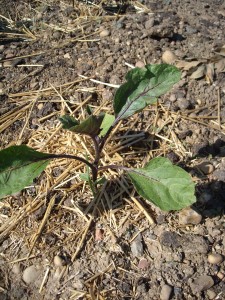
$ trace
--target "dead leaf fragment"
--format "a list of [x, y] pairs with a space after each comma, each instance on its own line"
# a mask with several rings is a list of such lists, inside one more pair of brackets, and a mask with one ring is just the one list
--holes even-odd
[[195, 67], [199, 65], [202, 62], [200, 61], [188, 61], [181, 60], [177, 61], [175, 65], [176, 65], [176, 67], [180, 68], [186, 71], [190, 70], [190, 69]]
[[213, 82], [214, 76], [215, 75], [214, 64], [212, 63], [210, 63], [206, 65], [206, 81], [210, 84], [214, 83]]
[[225, 58], [224, 58], [222, 59], [221, 59], [217, 62], [215, 64], [215, 68], [218, 73], [220, 73], [225, 72]]
[[220, 55], [224, 57], [225, 57], [225, 45], [224, 45], [221, 47], [216, 49], [215, 52], [215, 53]]
[[199, 79], [203, 77], [205, 75], [206, 71], [206, 66], [204, 65], [202, 65], [198, 67], [197, 70], [192, 73], [190, 77], [192, 79]]

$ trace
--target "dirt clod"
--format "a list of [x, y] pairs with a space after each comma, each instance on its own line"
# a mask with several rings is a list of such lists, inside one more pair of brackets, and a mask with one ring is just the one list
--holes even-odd
[[179, 222], [181, 225], [185, 225], [190, 224], [196, 225], [200, 223], [202, 219], [202, 216], [197, 212], [191, 208], [186, 208], [179, 212]]
[[167, 50], [163, 53], [162, 58], [163, 62], [167, 63], [168, 64], [172, 64], [177, 60], [177, 56], [171, 51], [169, 50]]

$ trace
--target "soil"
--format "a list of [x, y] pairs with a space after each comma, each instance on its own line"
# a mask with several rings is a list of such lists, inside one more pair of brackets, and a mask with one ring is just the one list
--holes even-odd
[[[137, 195], [128, 179], [121, 173], [107, 171], [105, 175], [109, 181], [103, 185], [101, 196], [94, 199], [87, 184], [79, 179], [79, 174], [85, 171], [83, 164], [63, 159], [52, 163], [34, 183], [19, 193], [3, 199], [0, 204], [0, 299], [166, 299], [225, 299], [225, 239], [224, 235], [225, 183], [225, 66], [224, 49], [225, 6], [224, 1], [178, 0], [151, 1], [145, 0], [133, 1], [114, 4], [110, 1], [74, 1], [74, 8], [72, 1], [0, 0], [0, 149], [17, 144], [26, 144], [44, 152], [76, 154], [86, 152], [88, 156], [93, 157], [93, 149], [88, 138], [73, 135], [60, 129], [58, 117], [66, 113], [81, 119], [85, 117], [87, 104], [95, 111], [112, 112], [112, 103], [115, 87], [124, 82], [125, 75], [132, 66], [166, 62], [177, 64], [177, 60], [183, 61], [182, 80], [154, 106], [122, 123], [108, 144], [102, 160], [102, 164], [110, 163], [131, 166], [143, 166], [151, 157], [166, 156], [189, 172], [196, 184], [197, 201], [192, 207], [181, 211], [163, 212]], [[192, 61], [198, 62], [195, 67], [186, 67]]]

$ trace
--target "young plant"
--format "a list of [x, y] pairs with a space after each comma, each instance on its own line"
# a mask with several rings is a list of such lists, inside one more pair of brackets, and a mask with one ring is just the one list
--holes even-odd
[[88, 181], [93, 193], [97, 193], [97, 186], [101, 179], [99, 179], [99, 172], [108, 169], [124, 170], [132, 182], [138, 193], [146, 199], [150, 201], [163, 210], [178, 210], [190, 205], [195, 202], [195, 187], [189, 174], [178, 166], [174, 166], [167, 158], [160, 157], [152, 159], [144, 168], [132, 168], [116, 165], [101, 166], [100, 163], [102, 151], [113, 130], [119, 121], [127, 118], [141, 111], [147, 106], [156, 103], [158, 97], [170, 90], [174, 84], [180, 80], [180, 72], [176, 67], [165, 64], [157, 65], [146, 65], [145, 68], [135, 68], [128, 72], [126, 76], [126, 82], [119, 87], [116, 92], [113, 103], [114, 111], [114, 115], [103, 113], [94, 116], [88, 106], [87, 110], [89, 114], [88, 118], [81, 122], [69, 115], [64, 115], [59, 118], [64, 128], [75, 133], [87, 135], [92, 139], [95, 151], [95, 158], [91, 162], [86, 158], [79, 156], [64, 154], [56, 154], [42, 153], [34, 150], [24, 145], [10, 147], [0, 151], [0, 197], [12, 194], [19, 191], [28, 185], [32, 183], [33, 179], [43, 171], [52, 159], [61, 158], [75, 159], [86, 164], [87, 172], [80, 177]]

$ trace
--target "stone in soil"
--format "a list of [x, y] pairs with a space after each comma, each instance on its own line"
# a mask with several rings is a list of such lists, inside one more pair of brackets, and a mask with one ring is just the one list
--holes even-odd
[[208, 262], [212, 264], [218, 264], [222, 263], [223, 259], [222, 255], [221, 255], [217, 253], [212, 253], [208, 255]]
[[59, 267], [60, 268], [64, 266], [65, 264], [66, 266], [66, 262], [61, 256], [57, 255], [54, 257], [54, 263], [55, 267]]
[[208, 291], [207, 289], [207, 295], [210, 300], [215, 299], [215, 298], [217, 295], [213, 290], [209, 289]]
[[143, 255], [143, 247], [142, 238], [141, 234], [137, 234], [139, 235], [131, 242], [131, 249], [133, 256], [139, 257]]
[[138, 268], [142, 269], [146, 269], [149, 265], [149, 261], [147, 259], [143, 258], [141, 259], [140, 260], [138, 264]]
[[32, 265], [28, 267], [24, 270], [23, 275], [22, 277], [25, 283], [29, 284], [34, 282], [40, 274], [40, 271], [33, 265]]
[[95, 241], [99, 241], [98, 242], [103, 240], [104, 236], [104, 230], [100, 228], [96, 228], [95, 233]]
[[104, 30], [102, 30], [99, 35], [101, 35], [99, 36], [103, 38], [106, 37], [110, 35], [110, 31], [106, 29]]
[[191, 289], [193, 293], [194, 294], [199, 293], [203, 291], [205, 291], [212, 287], [214, 285], [214, 281], [212, 277], [207, 275], [202, 275], [198, 277], [190, 284]]
[[165, 284], [164, 286], [163, 284], [160, 294], [160, 300], [169, 300], [172, 293], [173, 288], [169, 285]]
[[186, 208], [179, 212], [179, 224], [184, 225], [186, 225], [191, 224], [196, 225], [200, 223], [202, 219], [202, 216], [194, 210], [193, 209], [189, 207], [190, 208]]
[[167, 63], [168, 64], [172, 64], [177, 60], [177, 56], [171, 51], [169, 50], [167, 50], [163, 53], [162, 58], [163, 62]]
[[214, 171], [214, 167], [211, 163], [207, 162], [202, 162], [202, 163], [198, 165], [198, 167], [202, 173], [206, 175], [210, 174]]

